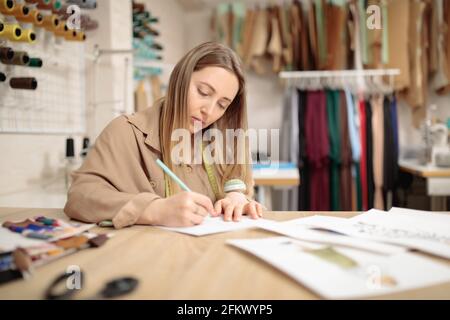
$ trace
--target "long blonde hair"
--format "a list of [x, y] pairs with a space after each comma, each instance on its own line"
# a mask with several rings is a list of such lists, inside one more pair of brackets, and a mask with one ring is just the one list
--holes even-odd
[[[171, 74], [166, 96], [161, 99], [160, 137], [162, 157], [167, 166], [173, 170], [171, 158], [171, 152], [176, 142], [171, 140], [172, 132], [176, 129], [189, 127], [188, 111], [188, 93], [191, 77], [194, 72], [211, 66], [224, 68], [236, 75], [239, 85], [238, 93], [222, 117], [213, 124], [215, 128], [221, 131], [224, 138], [226, 129], [242, 129], [247, 133], [248, 122], [247, 118], [246, 95], [245, 80], [241, 60], [231, 49], [219, 43], [213, 42], [206, 42], [190, 50], [177, 64]], [[219, 192], [223, 196], [223, 185], [227, 180], [235, 178], [243, 180], [247, 186], [247, 194], [253, 197], [253, 182], [250, 165], [249, 147], [248, 136], [245, 140], [245, 163], [239, 165], [235, 156], [235, 164], [214, 164], [220, 178], [218, 182]], [[234, 150], [237, 150], [237, 142], [234, 138]], [[178, 185], [175, 188], [179, 191]]]

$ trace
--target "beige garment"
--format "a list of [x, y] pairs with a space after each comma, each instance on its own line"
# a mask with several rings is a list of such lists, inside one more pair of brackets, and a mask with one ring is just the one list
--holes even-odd
[[317, 38], [317, 30], [315, 14], [315, 8], [314, 6], [311, 2], [309, 6], [307, 9], [308, 10], [307, 17], [308, 21], [309, 43], [311, 50], [312, 58], [313, 60], [311, 64], [312, 64], [312, 69], [317, 69], [318, 67], [319, 56]]
[[419, 0], [415, 0], [410, 3], [409, 45], [410, 84], [405, 92], [403, 92], [403, 97], [411, 108], [412, 112], [413, 125], [418, 128], [425, 115], [426, 111], [425, 105], [426, 103], [426, 94], [428, 74], [427, 73], [427, 64], [425, 63], [426, 57], [427, 39], [425, 38], [426, 26], [424, 22], [426, 5], [425, 3]]
[[268, 40], [268, 14], [266, 9], [258, 9], [255, 14], [255, 19], [253, 33], [251, 41], [251, 45], [249, 49], [247, 64], [250, 64], [253, 58], [262, 56], [266, 53], [266, 49]]
[[384, 140], [384, 121], [383, 100], [383, 96], [378, 96], [371, 99], [372, 115], [372, 120], [373, 158], [373, 172], [375, 189], [374, 200], [374, 208], [381, 210], [384, 210], [383, 192], [382, 193], [383, 183]]
[[153, 104], [162, 97], [161, 80], [159, 75], [153, 75], [149, 77], [152, 93], [152, 101], [151, 105]]
[[439, 15], [439, 6], [442, 5], [442, 0], [430, 0], [430, 32], [429, 55], [429, 70], [430, 74], [435, 73], [438, 69], [438, 53], [439, 21]]
[[[443, 4], [444, 19], [439, 31], [443, 34], [443, 49], [445, 56], [444, 68], [446, 77], [450, 82], [450, 0], [445, 0]], [[448, 85], [438, 90], [438, 94], [448, 94], [450, 91], [450, 83]]]
[[436, 12], [436, 34], [437, 42], [436, 46], [437, 58], [437, 71], [435, 75], [434, 82], [434, 88], [437, 92], [442, 91], [445, 87], [449, 85], [448, 70], [447, 59], [445, 51], [445, 46], [446, 42], [445, 39], [447, 27], [444, 23], [444, 5], [443, 0], [434, 0], [434, 8]]
[[275, 10], [278, 10], [274, 7], [271, 11], [270, 16], [271, 34], [269, 42], [267, 48], [267, 52], [271, 54], [273, 58], [273, 66], [272, 68], [273, 72], [278, 73], [281, 69], [281, 58], [283, 48], [282, 43], [282, 37], [277, 16]]
[[400, 69], [400, 75], [395, 77], [394, 86], [396, 90], [401, 90], [407, 88], [410, 84], [410, 59], [408, 51], [408, 44], [409, 38], [408, 30], [410, 23], [409, 19], [410, 17], [409, 13], [410, 9], [410, 0], [396, 0], [387, 2], [388, 22], [388, 36], [389, 58], [389, 62], [386, 66], [386, 68], [396, 68]]
[[252, 40], [253, 32], [255, 23], [256, 11], [252, 9], [247, 9], [246, 14], [245, 21], [243, 29], [243, 36], [242, 53], [242, 57], [241, 57], [243, 61], [249, 61], [248, 57]]
[[[375, 69], [382, 68], [382, 34], [383, 30], [375, 28], [376, 29], [371, 29], [367, 28], [367, 41], [369, 60], [366, 66], [367, 69]], [[381, 7], [381, 0], [369, 0], [367, 5], [375, 5]]]
[[138, 84], [134, 94], [135, 102], [135, 111], [138, 112], [145, 109], [149, 106], [148, 102], [147, 95], [145, 88], [145, 84], [144, 80], [141, 80]]
[[[161, 104], [156, 105], [143, 111], [129, 116], [123, 115], [115, 119], [105, 128], [88, 154], [81, 168], [72, 174], [73, 182], [68, 193], [68, 198], [64, 211], [69, 217], [86, 222], [96, 222], [112, 219], [115, 227], [120, 228], [135, 224], [142, 213], [154, 200], [165, 196], [165, 185], [163, 172], [156, 163], [156, 159], [160, 158], [159, 123]], [[203, 165], [190, 165], [176, 166], [173, 171], [194, 191], [208, 196], [214, 203], [216, 199]]]

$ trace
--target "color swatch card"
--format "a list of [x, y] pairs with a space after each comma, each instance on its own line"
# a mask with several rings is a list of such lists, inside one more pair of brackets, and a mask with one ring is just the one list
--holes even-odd
[[261, 239], [238, 239], [228, 240], [227, 243], [252, 254], [285, 273], [298, 282], [316, 293], [322, 297], [330, 299], [354, 299], [371, 297], [445, 283], [450, 281], [450, 267], [419, 256], [415, 254], [405, 252], [386, 256], [356, 249], [310, 243], [284, 237], [273, 237]]
[[223, 216], [214, 217], [206, 216], [202, 224], [190, 227], [157, 227], [167, 230], [191, 235], [196, 236], [201, 236], [218, 233], [234, 231], [239, 230], [256, 227], [262, 223], [266, 223], [270, 220], [262, 219], [253, 219], [243, 216], [239, 222], [229, 221], [224, 221]]

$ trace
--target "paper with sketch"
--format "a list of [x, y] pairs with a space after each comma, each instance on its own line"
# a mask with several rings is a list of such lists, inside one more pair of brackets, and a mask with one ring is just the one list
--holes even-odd
[[311, 221], [310, 217], [306, 218], [298, 219], [285, 222], [280, 222], [270, 221], [267, 223], [261, 223], [257, 226], [262, 229], [280, 234], [286, 236], [301, 240], [325, 244], [332, 244], [356, 248], [382, 254], [391, 254], [403, 252], [406, 250], [405, 248], [384, 243], [358, 238], [350, 237], [332, 232], [315, 230], [308, 228], [308, 221]]
[[450, 260], [450, 220], [447, 215], [441, 214], [437, 217], [427, 217], [427, 214], [418, 213], [412, 214], [390, 212], [386, 212], [378, 210], [372, 210], [368, 212], [350, 219], [322, 216], [316, 216], [290, 221], [289, 223], [296, 225], [306, 225], [312, 228], [316, 228], [328, 230], [340, 233], [346, 235], [376, 241], [388, 243], [418, 250], [446, 258]]
[[370, 297], [424, 287], [449, 282], [450, 278], [450, 268], [446, 266], [407, 252], [389, 256], [376, 254], [350, 248], [321, 246], [285, 237], [276, 237], [260, 239], [233, 239], [226, 242], [252, 254], [272, 265], [324, 298], [333, 299], [356, 298]]
[[269, 220], [263, 219], [253, 219], [243, 216], [239, 222], [229, 221], [231, 222], [224, 221], [222, 216], [215, 217], [207, 216], [204, 220], [202, 224], [190, 227], [164, 227], [160, 226], [158, 227], [166, 230], [178, 232], [196, 236], [201, 236], [218, 233], [240, 230], [248, 228], [257, 227], [259, 224]]

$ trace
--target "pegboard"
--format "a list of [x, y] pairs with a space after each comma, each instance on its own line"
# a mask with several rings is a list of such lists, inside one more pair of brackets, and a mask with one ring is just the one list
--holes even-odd
[[[38, 40], [33, 44], [6, 41], [0, 40], [0, 45], [10, 47], [16, 51], [26, 51], [30, 57], [42, 58], [43, 67], [37, 68], [0, 64], [0, 71], [7, 75], [7, 82], [0, 82], [0, 133], [33, 133], [56, 134], [80, 134], [86, 131], [86, 110], [85, 85], [86, 81], [85, 64], [85, 42], [72, 42], [57, 38], [51, 33], [42, 28], [34, 28]], [[12, 89], [9, 85], [10, 77], [35, 77], [38, 82], [37, 90], [20, 90]], [[22, 25], [23, 29], [27, 29], [26, 25]]]

